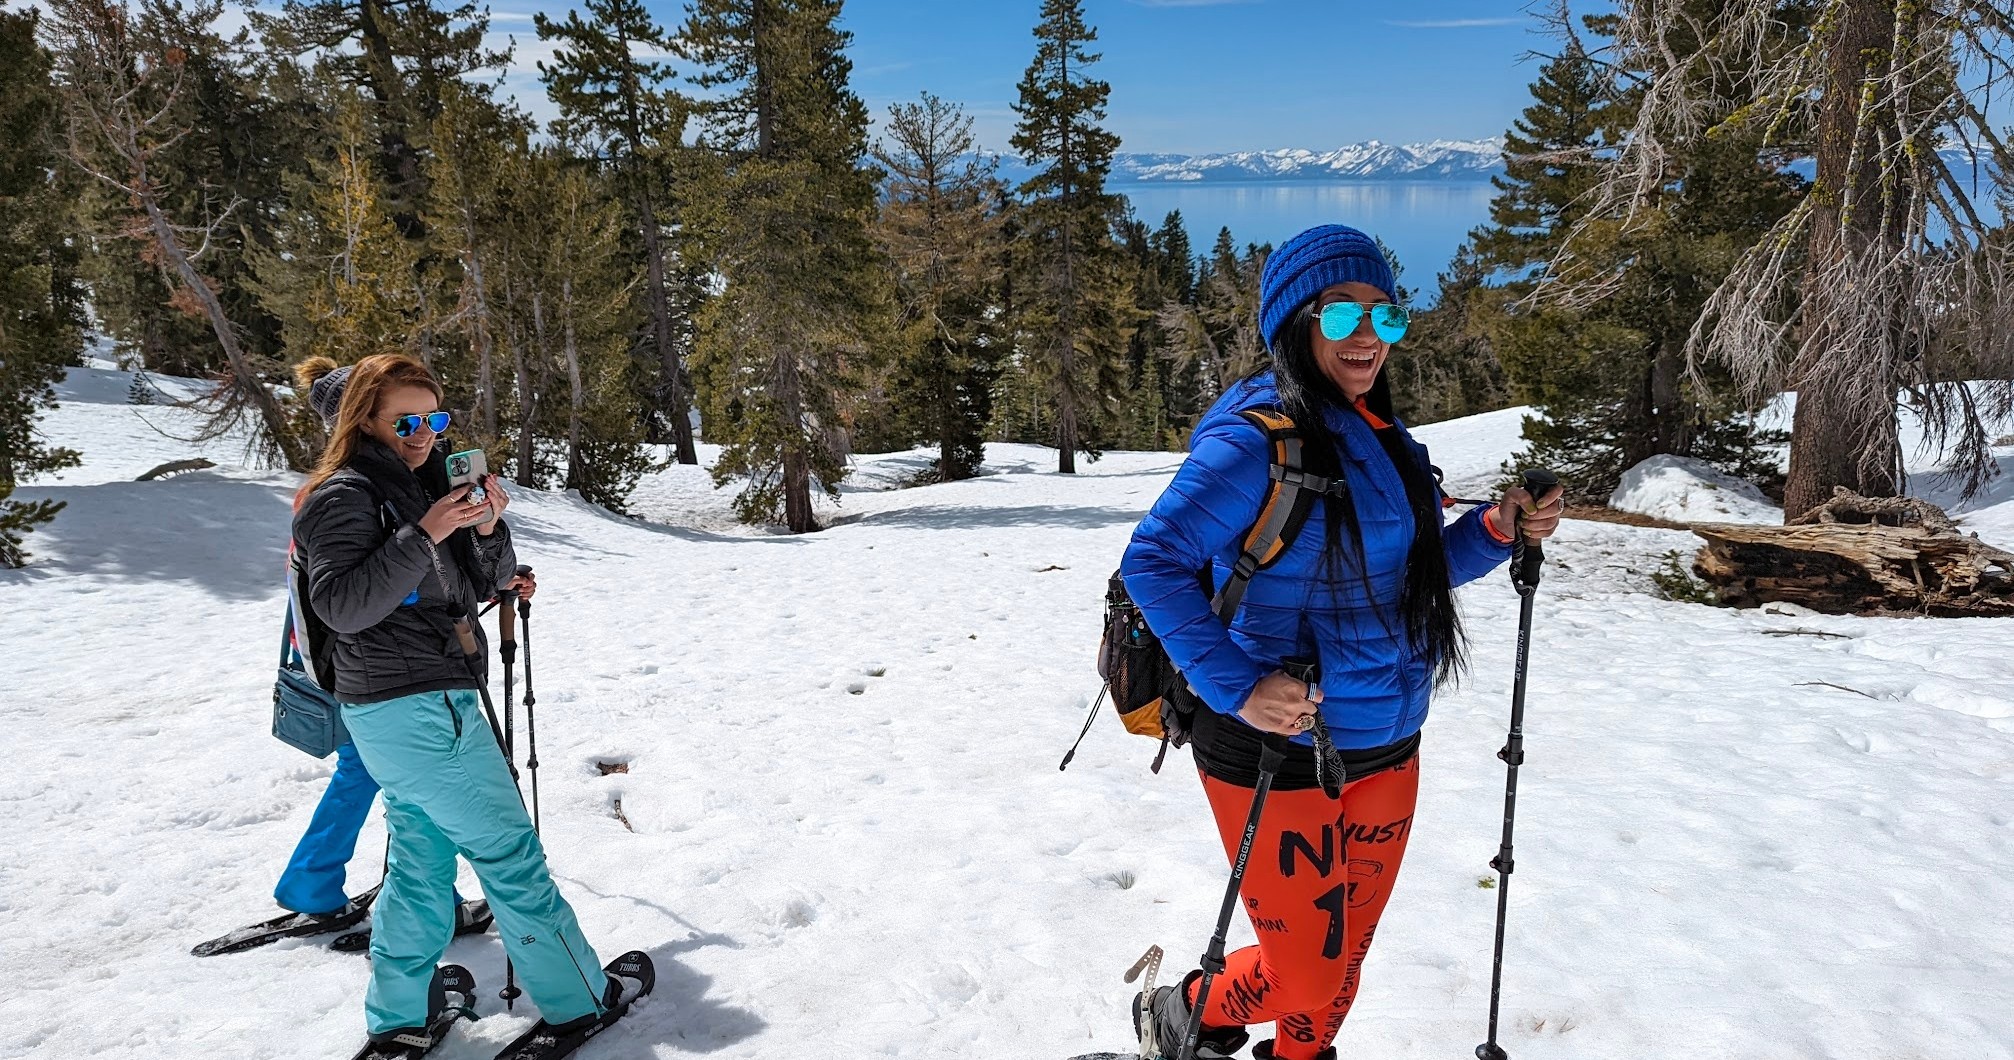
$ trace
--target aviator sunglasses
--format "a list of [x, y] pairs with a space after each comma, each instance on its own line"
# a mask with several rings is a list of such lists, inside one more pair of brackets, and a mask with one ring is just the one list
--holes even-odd
[[1403, 306], [1391, 303], [1368, 304], [1352, 301], [1336, 301], [1320, 306], [1318, 312], [1322, 335], [1330, 341], [1342, 341], [1354, 333], [1367, 313], [1370, 317], [1373, 330], [1379, 339], [1387, 343], [1396, 343], [1406, 334], [1409, 324], [1409, 311]]
[[392, 421], [395, 433], [400, 437], [409, 437], [418, 431], [423, 423], [433, 434], [439, 434], [445, 431], [451, 422], [451, 414], [446, 411], [438, 411], [428, 414], [410, 414], [393, 417]]

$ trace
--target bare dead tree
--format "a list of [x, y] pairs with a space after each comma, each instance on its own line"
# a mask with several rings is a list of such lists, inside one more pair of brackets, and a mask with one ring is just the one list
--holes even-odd
[[205, 435], [214, 437], [252, 415], [260, 428], [259, 445], [297, 471], [312, 464], [310, 443], [296, 434], [278, 400], [261, 379], [263, 366], [241, 342], [218, 297], [215, 283], [202, 272], [202, 261], [240, 203], [236, 199], [219, 205], [204, 188], [200, 219], [180, 218], [171, 213], [163, 155], [192, 132], [183, 102], [186, 53], [174, 42], [215, 21], [221, 0], [196, 0], [186, 7], [168, 0], [141, 0], [138, 18], [121, 0], [46, 0], [45, 39], [56, 60], [55, 75], [67, 108], [67, 156], [79, 169], [123, 195], [134, 213], [123, 234], [142, 245], [142, 257], [161, 270], [172, 292], [171, 304], [207, 319], [229, 363], [229, 376], [220, 382]]
[[1934, 443], [1952, 446], [1946, 469], [1970, 495], [1995, 474], [1988, 426], [2014, 411], [2014, 240], [1979, 205], [2014, 175], [2014, 150], [1986, 118], [1986, 100], [2014, 85], [2014, 2], [1999, 0], [1624, 0], [1618, 5], [1613, 60], [1618, 90], [1638, 93], [1637, 122], [1604, 166], [1584, 219], [1555, 261], [1547, 298], [1580, 307], [1601, 299], [1617, 276], [1593, 273], [1576, 259], [1576, 239], [1606, 226], [1648, 223], [1660, 189], [1680, 178], [1686, 146], [1733, 133], [1759, 131], [1780, 162], [1809, 157], [1816, 162], [1812, 192], [1744, 255], [1709, 300], [1685, 349], [1695, 381], [1708, 360], [1725, 364], [1751, 401], [1791, 388], [1799, 392], [1784, 510], [1791, 517], [1830, 498], [1836, 485], [1867, 495], [1894, 495], [1903, 484], [1895, 394], [1904, 388]]

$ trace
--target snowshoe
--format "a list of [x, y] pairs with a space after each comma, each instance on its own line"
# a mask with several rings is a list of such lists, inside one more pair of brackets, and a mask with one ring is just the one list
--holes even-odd
[[[478, 899], [461, 903], [456, 910], [455, 937], [487, 932], [494, 921], [486, 900]], [[361, 929], [340, 935], [328, 945], [331, 950], [348, 953], [368, 953], [372, 931], [369, 925]]]
[[638, 998], [651, 992], [655, 984], [654, 966], [648, 956], [640, 951], [629, 951], [605, 967], [608, 984], [601, 1011], [556, 1026], [540, 1020], [496, 1056], [496, 1060], [557, 1060], [570, 1055], [583, 1044], [619, 1020]]
[[[1267, 1039], [1254, 1046], [1252, 1053], [1253, 1060], [1274, 1060], [1274, 1039]], [[1316, 1060], [1337, 1060], [1338, 1053], [1336, 1047], [1332, 1045], [1316, 1054]]]
[[242, 952], [288, 938], [313, 936], [342, 930], [354, 926], [365, 918], [378, 892], [377, 886], [349, 900], [341, 910], [326, 914], [288, 913], [270, 920], [238, 929], [217, 938], [201, 943], [191, 949], [193, 956], [204, 957]]
[[425, 1056], [446, 1037], [455, 1022], [462, 1018], [475, 1019], [474, 1009], [476, 985], [473, 975], [459, 965], [443, 965], [436, 968], [429, 990], [428, 1019], [425, 1027], [399, 1028], [373, 1035], [354, 1060], [416, 1060]]
[[[1142, 1043], [1141, 1057], [1156, 1056], [1171, 1060], [1178, 1055], [1191, 1018], [1191, 1006], [1188, 996], [1191, 985], [1203, 976], [1200, 970], [1190, 971], [1178, 986], [1164, 986], [1135, 996], [1131, 1007], [1134, 1025]], [[1230, 1060], [1250, 1037], [1243, 1027], [1215, 1028], [1205, 1026], [1201, 1029], [1194, 1055], [1195, 1060]]]

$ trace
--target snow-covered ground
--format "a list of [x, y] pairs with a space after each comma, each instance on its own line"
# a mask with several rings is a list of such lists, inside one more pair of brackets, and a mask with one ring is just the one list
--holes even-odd
[[1781, 507], [1767, 498], [1757, 487], [1695, 458], [1661, 454], [1648, 458], [1628, 470], [1607, 503], [1614, 509], [1682, 523], [1704, 522], [1782, 524], [1784, 515]]
[[[1105, 576], [1180, 456], [1116, 453], [1067, 478], [1044, 449], [992, 446], [987, 477], [952, 485], [847, 492], [823, 534], [794, 538], [738, 528], [702, 470], [654, 474], [625, 520], [561, 495], [519, 495], [511, 513], [523, 557], [542, 574], [531, 632], [546, 835], [554, 871], [604, 957], [638, 946], [659, 964], [657, 994], [581, 1057], [981, 1057], [1044, 1060], [1130, 1045], [1122, 970], [1152, 941], [1183, 966], [1205, 945], [1227, 868], [1192, 770], [1146, 771], [1153, 747], [1101, 718], [1068, 773], [1054, 768], [1097, 688], [1092, 659]], [[1684, 532], [1569, 521], [1555, 540], [1537, 608], [1505, 975], [1505, 1047], [1516, 1058], [2014, 1058], [2014, 621], [1832, 618], [1718, 609], [1655, 600], [1648, 575], [1696, 540]], [[203, 450], [226, 467], [140, 484], [133, 474], [197, 451], [154, 430], [186, 430], [190, 412], [125, 405], [125, 375], [76, 370], [48, 432], [85, 453], [85, 466], [20, 492], [71, 504], [28, 542], [34, 564], [0, 576], [0, 910], [0, 1057], [347, 1057], [361, 1037], [366, 964], [309, 939], [219, 959], [188, 956], [191, 944], [274, 912], [267, 894], [331, 771], [266, 735], [292, 475], [238, 468], [230, 440]], [[1498, 840], [1517, 599], [1500, 573], [1463, 591], [1474, 673], [1439, 700], [1426, 731], [1422, 796], [1408, 861], [1341, 1042], [1343, 1056], [1425, 1059], [1470, 1056], [1486, 1022], [1496, 891], [1481, 887]], [[1517, 443], [1517, 410], [1423, 429], [1453, 487], [1482, 489]], [[449, 949], [480, 978], [484, 1019], [454, 1031], [441, 1060], [487, 1058], [532, 1017], [502, 1013], [503, 952], [491, 936]], [[2004, 478], [1967, 523], [2014, 547], [2014, 495]], [[861, 459], [865, 487], [899, 482], [927, 453]], [[357, 890], [375, 880], [382, 831], [373, 823], [352, 868]]]

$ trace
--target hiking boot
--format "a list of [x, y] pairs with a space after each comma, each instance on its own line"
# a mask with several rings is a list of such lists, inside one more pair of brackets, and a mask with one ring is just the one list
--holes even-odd
[[606, 984], [600, 1012], [588, 1014], [567, 1022], [551, 1025], [551, 1033], [561, 1037], [587, 1030], [597, 1024], [609, 1025], [626, 1014], [631, 1004], [654, 987], [654, 968], [646, 955], [633, 950], [605, 968]]
[[[1274, 1045], [1274, 1039], [1267, 1039], [1254, 1046], [1252, 1054], [1253, 1060], [1275, 1060], [1273, 1049]], [[1315, 1060], [1337, 1060], [1338, 1053], [1336, 1047], [1332, 1045], [1317, 1054]]]
[[[1147, 1011], [1143, 1013], [1140, 996], [1136, 994], [1132, 1004], [1133, 1022], [1143, 1046], [1143, 1055], [1154, 1055], [1171, 1060], [1179, 1053], [1189, 1023], [1192, 1007], [1188, 999], [1191, 985], [1201, 978], [1202, 971], [1190, 971], [1178, 986], [1160, 986], [1152, 995]], [[1194, 1060], [1228, 1060], [1250, 1039], [1244, 1027], [1211, 1027], [1206, 1024], [1201, 1027]], [[1151, 1054], [1146, 1047], [1152, 1044]]]
[[461, 902], [456, 909], [455, 936], [485, 933], [492, 924], [494, 919], [486, 898]]

